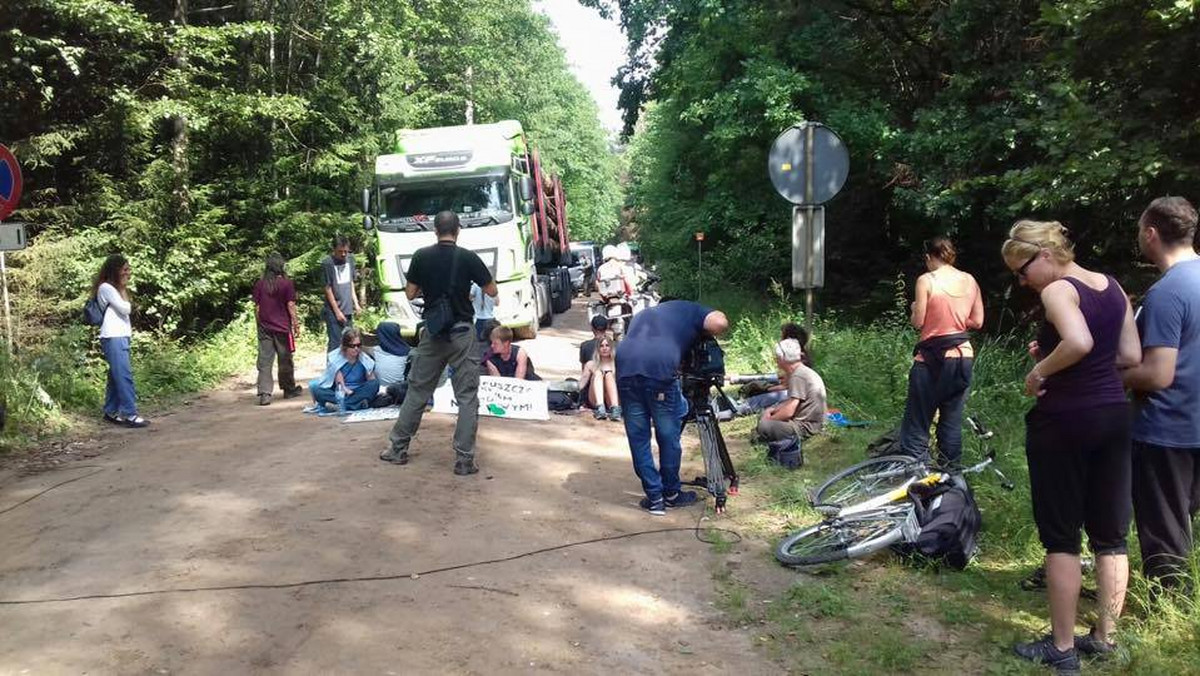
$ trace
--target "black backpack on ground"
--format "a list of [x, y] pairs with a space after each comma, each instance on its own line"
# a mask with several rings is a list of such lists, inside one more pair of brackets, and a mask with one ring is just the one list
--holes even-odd
[[902, 554], [963, 570], [978, 551], [977, 537], [982, 524], [982, 517], [970, 487], [960, 475], [953, 475], [949, 483], [930, 496], [914, 496], [917, 506], [917, 515], [921, 529], [915, 542], [896, 545], [895, 549]]

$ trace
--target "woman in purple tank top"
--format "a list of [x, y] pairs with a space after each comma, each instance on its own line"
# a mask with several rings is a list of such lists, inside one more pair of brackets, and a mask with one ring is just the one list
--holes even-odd
[[[1046, 555], [1045, 563], [1052, 634], [1038, 641], [1014, 646], [1019, 657], [1055, 667], [1060, 673], [1079, 670], [1079, 654], [1109, 652], [1123, 603], [1128, 576], [1126, 541], [1131, 514], [1131, 418], [1118, 369], [1141, 362], [1141, 350], [1130, 303], [1119, 285], [1112, 277], [1085, 269], [1074, 261], [1073, 247], [1059, 222], [1017, 221], [1002, 248], [1003, 259], [1022, 285], [1039, 293], [1046, 318], [1029, 350], [1036, 363], [1025, 378], [1025, 393], [1036, 400], [1026, 417], [1026, 448], [1034, 517]], [[1086, 530], [1095, 556], [1100, 607], [1098, 623], [1087, 636], [1073, 636], [1081, 581], [1081, 530]]]

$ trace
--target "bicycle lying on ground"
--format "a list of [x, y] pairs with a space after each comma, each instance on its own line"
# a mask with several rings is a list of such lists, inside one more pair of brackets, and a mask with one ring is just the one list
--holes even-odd
[[[953, 480], [953, 474], [931, 466], [929, 459], [902, 455], [889, 455], [864, 461], [832, 475], [816, 489], [812, 497], [813, 506], [823, 517], [821, 521], [788, 535], [775, 547], [775, 556], [781, 563], [791, 566], [806, 566], [862, 557], [903, 542], [913, 543], [920, 532], [919, 501], [922, 495], [929, 495]], [[975, 419], [968, 416], [967, 421], [984, 456], [981, 462], [956, 472], [961, 475], [979, 473], [991, 466], [995, 459], [995, 451], [989, 449], [987, 443], [994, 435]], [[1014, 485], [997, 469], [992, 467], [1007, 491]]]

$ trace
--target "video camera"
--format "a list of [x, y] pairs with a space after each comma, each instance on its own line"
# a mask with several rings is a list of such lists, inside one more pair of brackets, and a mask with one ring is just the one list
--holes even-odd
[[725, 376], [725, 362], [723, 350], [715, 338], [708, 336], [703, 336], [694, 342], [685, 355], [680, 365], [683, 385], [685, 389], [697, 388], [706, 391], [713, 386], [719, 387], [723, 384]]

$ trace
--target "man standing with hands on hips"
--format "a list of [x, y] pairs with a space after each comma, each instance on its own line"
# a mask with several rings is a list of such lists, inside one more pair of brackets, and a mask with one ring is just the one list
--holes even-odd
[[429, 400], [445, 367], [451, 366], [453, 388], [458, 410], [453, 446], [456, 454], [454, 474], [464, 476], [479, 472], [474, 462], [478, 414], [478, 393], [480, 370], [480, 352], [475, 348], [474, 309], [469, 295], [473, 282], [498, 305], [498, 289], [489, 269], [474, 252], [457, 246], [460, 224], [457, 214], [451, 211], [441, 211], [434, 220], [438, 243], [417, 250], [409, 266], [405, 293], [410, 300], [419, 295], [424, 295], [424, 306], [418, 344], [409, 355], [412, 365], [408, 378], [408, 390], [389, 438], [390, 445], [380, 456], [381, 460], [399, 465], [408, 464], [408, 447], [417, 431]]
[[327, 331], [327, 353], [340, 349], [342, 334], [345, 329], [353, 325], [353, 316], [361, 311], [355, 290], [354, 282], [356, 270], [348, 239], [344, 235], [338, 234], [333, 237], [331, 255], [325, 258], [321, 263], [324, 286], [324, 304], [322, 315]]
[[[690, 301], [670, 301], [642, 311], [633, 318], [625, 338], [619, 344], [616, 355], [619, 397], [624, 409], [624, 422], [635, 471], [646, 495], [639, 505], [655, 516], [665, 515], [667, 507], [681, 507], [695, 502], [697, 498], [694, 491], [682, 491], [680, 478], [682, 421], [687, 407], [677, 378], [680, 364], [687, 351], [701, 335], [721, 335], [729, 328], [729, 322], [723, 313]], [[651, 425], [659, 450], [659, 464], [656, 468], [651, 447]]]

